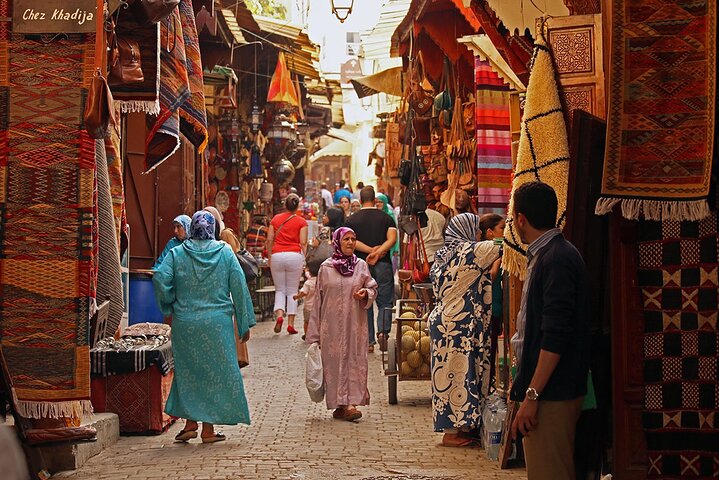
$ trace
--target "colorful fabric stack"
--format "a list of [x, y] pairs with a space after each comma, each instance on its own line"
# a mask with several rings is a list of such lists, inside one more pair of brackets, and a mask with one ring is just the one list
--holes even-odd
[[[563, 228], [566, 218], [566, 211], [569, 161], [570, 157], [565, 120], [557, 85], [555, 71], [550, 53], [543, 38], [539, 37], [536, 42], [523, 116], [517, 158], [517, 162], [512, 185], [513, 192], [523, 184], [535, 181], [540, 181], [548, 184], [554, 188], [558, 200], [557, 227]], [[507, 224], [505, 230], [505, 245], [502, 266], [505, 270], [524, 279], [526, 272], [526, 248], [514, 228], [512, 215], [513, 203], [510, 198]]]
[[506, 214], [509, 201], [512, 181], [511, 132], [510, 125], [509, 88], [487, 62], [475, 57], [476, 108], [477, 152], [478, 210], [482, 213], [491, 213]]
[[157, 167], [180, 147], [180, 119], [179, 108], [187, 101], [191, 94], [188, 76], [185, 50], [179, 10], [175, 9], [171, 15], [160, 23], [161, 39], [160, 90], [159, 94], [160, 112], [157, 116], [145, 116], [149, 132], [146, 141], [146, 160], [145, 170], [150, 171]]
[[596, 208], [598, 215], [610, 212], [616, 204], [620, 204], [624, 216], [631, 219], [644, 218], [656, 220], [698, 220], [710, 214], [706, 198], [709, 192], [715, 121], [717, 4], [715, 0], [699, 0], [691, 2], [676, 0], [641, 2], [625, 0], [612, 0], [612, 47], [611, 51], [608, 124], [602, 194]]
[[182, 24], [182, 34], [185, 47], [187, 75], [189, 79], [190, 97], [180, 106], [180, 129], [182, 133], [197, 149], [200, 154], [204, 151], [208, 141], [207, 119], [206, 115], [202, 65], [199, 41], [192, 4], [190, 0], [182, 0], [179, 5], [179, 11]]
[[[91, 410], [89, 369], [88, 322], [90, 315], [95, 238], [93, 232], [95, 141], [88, 137], [82, 125], [85, 100], [94, 69], [95, 36], [74, 34], [46, 42], [11, 33], [10, 22], [0, 23], [0, 85], [0, 215], [0, 341], [13, 381], [18, 413], [27, 418], [78, 416]], [[0, 18], [10, 18], [9, 0], [0, 0]]]
[[649, 479], [689, 478], [705, 479], [716, 478], [719, 473], [719, 414], [719, 382], [717, 312], [719, 234], [717, 230], [717, 216], [715, 212], [700, 222], [641, 221], [639, 225], [639, 281], [644, 311], [644, 360], [645, 404], [642, 418], [647, 442]]

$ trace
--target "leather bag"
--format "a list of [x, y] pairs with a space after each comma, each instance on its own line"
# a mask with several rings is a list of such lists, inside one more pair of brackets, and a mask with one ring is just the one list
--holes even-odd
[[237, 252], [236, 251], [236, 256], [244, 273], [247, 282], [254, 282], [258, 278], [259, 274], [259, 265], [256, 258], [249, 252], [245, 249], [243, 249]]
[[95, 74], [91, 81], [87, 98], [83, 117], [86, 131], [91, 138], [96, 139], [106, 138], [109, 134], [110, 125], [116, 126], [118, 124], [113, 103], [112, 95], [107, 82], [101, 72], [100, 68], [96, 68]]
[[137, 41], [129, 38], [122, 38], [114, 34], [110, 53], [110, 57], [108, 73], [108, 84], [113, 86], [140, 83], [144, 81], [144, 75], [142, 70], [140, 49]]
[[157, 23], [168, 17], [179, 4], [181, 0], [134, 0], [130, 6], [132, 12], [138, 22], [145, 25]]
[[411, 235], [408, 245], [408, 255], [406, 256], [406, 260], [405, 269], [411, 269], [412, 273], [412, 279], [413, 283], [424, 283], [429, 279], [430, 268], [420, 229], [418, 231]]

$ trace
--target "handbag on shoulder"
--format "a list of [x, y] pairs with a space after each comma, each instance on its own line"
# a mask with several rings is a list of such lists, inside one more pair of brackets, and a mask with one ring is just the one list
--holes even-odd
[[247, 283], [255, 281], [259, 275], [259, 265], [256, 258], [250, 253], [246, 249], [242, 249], [235, 254], [245, 275]]

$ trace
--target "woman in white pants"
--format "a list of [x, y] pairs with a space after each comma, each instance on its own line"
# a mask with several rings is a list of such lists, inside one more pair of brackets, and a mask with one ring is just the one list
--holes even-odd
[[267, 239], [267, 249], [270, 261], [270, 267], [275, 288], [275, 296], [274, 309], [276, 320], [274, 329], [275, 333], [280, 333], [286, 314], [288, 322], [287, 329], [288, 334], [297, 334], [294, 324], [297, 308], [297, 302], [293, 297], [298, 293], [299, 283], [303, 270], [308, 234], [308, 226], [306, 220], [296, 213], [301, 199], [295, 194], [289, 194], [285, 200], [285, 207], [287, 211], [274, 216], [270, 223]]

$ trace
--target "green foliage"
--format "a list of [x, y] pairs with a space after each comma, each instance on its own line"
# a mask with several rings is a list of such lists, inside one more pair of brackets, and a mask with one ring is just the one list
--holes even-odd
[[279, 3], [278, 0], [247, 0], [246, 5], [252, 13], [281, 20], [287, 20], [287, 10], [286, 6]]

